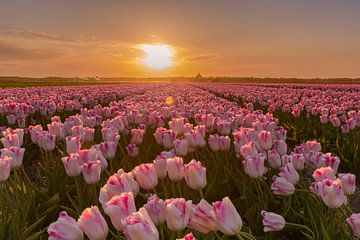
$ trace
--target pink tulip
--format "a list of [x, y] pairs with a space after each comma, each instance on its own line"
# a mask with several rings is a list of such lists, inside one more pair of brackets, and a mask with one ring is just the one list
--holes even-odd
[[185, 178], [186, 182], [190, 188], [197, 190], [203, 189], [206, 185], [207, 184], [206, 177], [206, 168], [201, 165], [201, 162], [197, 162], [197, 161], [193, 159], [187, 164], [184, 167]]
[[80, 158], [78, 154], [70, 154], [69, 156], [61, 158], [62, 161], [67, 175], [71, 177], [75, 177], [80, 175], [81, 173], [81, 171], [79, 159]]
[[68, 136], [65, 138], [66, 142], [66, 148], [67, 154], [76, 153], [80, 150], [81, 146], [80, 137], [74, 137]]
[[197, 205], [193, 205], [188, 226], [190, 228], [200, 232], [206, 234], [211, 231], [212, 231], [216, 232], [219, 228], [217, 222], [217, 218], [215, 212], [214, 207], [207, 202], [206, 200], [202, 199], [201, 200]]
[[257, 135], [257, 139], [259, 143], [260, 148], [265, 151], [271, 149], [272, 145], [272, 139], [271, 132], [263, 130]]
[[295, 169], [293, 164], [291, 163], [286, 163], [284, 167], [280, 168], [280, 172], [279, 175], [280, 177], [284, 177], [286, 180], [295, 185], [296, 184], [297, 184], [300, 179], [300, 177], [298, 173]]
[[106, 189], [110, 197], [121, 194], [123, 192], [133, 192], [134, 196], [139, 192], [139, 186], [137, 182], [135, 180], [133, 176], [133, 173], [125, 173], [121, 168], [117, 173], [109, 177], [106, 184]]
[[271, 212], [261, 211], [263, 225], [264, 227], [263, 231], [265, 232], [280, 231], [284, 228], [286, 224], [285, 220], [281, 215]]
[[134, 144], [130, 144], [126, 147], [128, 155], [131, 157], [136, 157], [139, 153], [139, 148]]
[[196, 240], [192, 233], [188, 233], [188, 234], [184, 236], [184, 237], [180, 239], [175, 239], [178, 240]]
[[21, 147], [19, 137], [17, 134], [7, 134], [6, 136], [0, 139], [1, 143], [3, 144], [4, 148], [16, 147], [19, 148]]
[[101, 214], [97, 206], [90, 206], [92, 207], [84, 209], [78, 220], [78, 225], [79, 223], [80, 228], [86, 235], [90, 240], [104, 240], [107, 238], [108, 232], [108, 226], [105, 220]]
[[118, 231], [122, 231], [123, 227], [122, 226], [121, 220], [125, 218], [131, 214], [131, 213], [136, 212], [136, 208], [133, 193], [131, 192], [124, 192], [119, 195], [114, 196], [110, 200], [105, 203], [103, 207], [105, 214], [109, 216], [113, 225]]
[[59, 217], [56, 222], [51, 223], [47, 230], [47, 232], [49, 236], [48, 240], [82, 240], [83, 238], [83, 233], [75, 219], [74, 220], [71, 216], [70, 218], [65, 211], [61, 211], [63, 212], [60, 212]]
[[250, 157], [251, 157], [255, 156], [258, 152], [256, 148], [254, 143], [251, 141], [247, 144], [246, 144], [240, 148], [240, 152], [243, 158]]
[[84, 130], [84, 137], [83, 141], [85, 142], [92, 143], [94, 140], [95, 129], [93, 128], [85, 127]]
[[11, 169], [14, 169], [19, 167], [22, 165], [25, 149], [26, 148], [11, 147], [9, 148], [4, 148], [0, 150], [1, 152], [1, 156], [7, 156], [11, 158], [10, 165]]
[[167, 167], [168, 175], [171, 181], [176, 182], [177, 182], [181, 181], [184, 177], [183, 162], [183, 158], [179, 157], [174, 157], [172, 158], [168, 158], [167, 161]]
[[166, 209], [164, 200], [160, 199], [155, 195], [153, 195], [147, 199], [147, 203], [143, 205], [143, 206], [147, 211], [152, 221], [155, 225], [159, 225], [165, 223], [166, 218], [166, 214], [165, 213]]
[[346, 195], [351, 195], [355, 193], [356, 187], [356, 177], [355, 175], [350, 173], [345, 173], [347, 174], [339, 174], [339, 179], [341, 180], [342, 186], [343, 189]]
[[274, 142], [274, 146], [277, 151], [280, 155], [285, 155], [287, 152], [287, 145], [285, 141], [281, 140], [275, 140]]
[[124, 230], [124, 234], [128, 240], [158, 240], [159, 238], [159, 234], [154, 224], [151, 220], [145, 208], [140, 208], [138, 212], [133, 213], [124, 219], [122, 221], [123, 226]]
[[130, 143], [136, 144], [138, 145], [142, 143], [143, 142], [144, 130], [140, 129], [132, 129], [131, 132], [131, 136]]
[[347, 203], [347, 198], [345, 194], [341, 185], [341, 180], [337, 179], [338, 180], [335, 180], [326, 179], [321, 182], [320, 183], [319, 190], [320, 196], [325, 204], [330, 208], [337, 208], [346, 203]]
[[11, 157], [5, 156], [1, 156], [0, 159], [0, 182], [4, 182], [5, 181], [9, 178], [11, 166]]
[[100, 161], [96, 160], [98, 161], [92, 161], [85, 163], [80, 166], [82, 174], [83, 174], [85, 182], [88, 184], [94, 184], [100, 181], [101, 170]]
[[187, 139], [176, 139], [174, 142], [174, 144], [176, 155], [181, 156], [186, 156], [189, 150], [189, 143]]
[[48, 131], [52, 134], [55, 135], [57, 140], [63, 140], [65, 138], [65, 134], [63, 128], [63, 124], [60, 122], [52, 122], [51, 124], [47, 124]]
[[167, 157], [165, 155], [161, 154], [156, 157], [156, 158], [153, 162], [158, 179], [164, 179], [167, 175]]
[[313, 174], [312, 176], [315, 181], [319, 182], [325, 179], [335, 180], [336, 179], [335, 174], [332, 168], [330, 167], [324, 167], [314, 170]]
[[250, 177], [255, 178], [260, 178], [266, 173], [268, 169], [265, 166], [265, 158], [264, 154], [260, 153], [253, 156], [249, 156], [244, 159], [244, 161], [242, 161], [244, 168], [245, 173], [249, 175]]
[[351, 216], [346, 219], [346, 221], [350, 226], [352, 229], [354, 236], [358, 238], [360, 237], [360, 213], [355, 213], [357, 214], [352, 214]]
[[154, 164], [150, 163], [145, 163], [135, 167], [133, 171], [135, 178], [138, 183], [140, 187], [146, 190], [150, 190], [155, 189], [156, 185], [158, 184], [158, 180], [155, 169]]
[[191, 212], [192, 206], [192, 202], [191, 200], [187, 201], [183, 198], [174, 198], [172, 199], [168, 199], [165, 201], [166, 207], [166, 223], [169, 229], [172, 231], [178, 232], [186, 228], [187, 224], [188, 224]]
[[274, 180], [274, 181], [271, 186], [271, 189], [275, 195], [287, 196], [292, 195], [295, 191], [295, 186], [290, 182], [283, 177], [276, 177], [275, 175]]
[[33, 143], [37, 144], [37, 134], [35, 133], [42, 131], [42, 127], [41, 125], [37, 125], [35, 126], [29, 126], [29, 131], [31, 139]]
[[267, 154], [268, 158], [268, 161], [271, 168], [276, 169], [280, 168], [282, 164], [281, 157], [279, 153], [275, 150], [269, 150]]
[[116, 149], [117, 147], [115, 142], [102, 142], [98, 145], [99, 147], [99, 149], [104, 157], [106, 158], [104, 159], [110, 160], [114, 158], [116, 154]]
[[226, 197], [221, 200], [223, 201], [218, 201], [213, 203], [214, 208], [218, 223], [219, 229], [219, 230], [225, 234], [230, 236], [235, 235], [240, 233], [242, 226], [242, 220], [239, 214], [231, 201], [228, 197]]

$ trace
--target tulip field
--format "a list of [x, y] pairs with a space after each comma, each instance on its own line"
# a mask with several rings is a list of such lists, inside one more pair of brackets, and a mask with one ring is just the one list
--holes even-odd
[[360, 195], [356, 178], [360, 173], [360, 85], [354, 84], [237, 83], [129, 83], [102, 85], [57, 86], [0, 88], [0, 130], [1, 134], [0, 179], [0, 240], [32, 240], [39, 239], [62, 240], [103, 240], [107, 239], [150, 240], [225, 240], [286, 239], [343, 240], [360, 238]]

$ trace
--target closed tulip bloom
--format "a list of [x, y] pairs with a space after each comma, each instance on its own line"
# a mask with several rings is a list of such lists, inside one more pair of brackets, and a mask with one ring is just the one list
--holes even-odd
[[131, 132], [131, 136], [130, 143], [133, 143], [138, 145], [142, 143], [143, 141], [144, 130], [140, 129], [132, 129]]
[[184, 167], [185, 178], [186, 182], [190, 188], [197, 190], [203, 189], [206, 185], [207, 184], [206, 173], [206, 168], [201, 165], [201, 162], [197, 162], [197, 161], [193, 159], [187, 164]]
[[131, 192], [124, 192], [119, 195], [117, 195], [113, 197], [103, 205], [103, 207], [105, 214], [109, 216], [113, 225], [118, 231], [122, 231], [122, 225], [121, 220], [130, 215], [131, 213], [136, 212], [136, 208], [133, 193]]
[[74, 137], [68, 136], [65, 138], [66, 144], [66, 148], [67, 154], [76, 153], [80, 150], [81, 146], [80, 137]]
[[347, 198], [345, 194], [341, 185], [341, 180], [338, 179], [333, 181], [328, 179], [324, 179], [320, 184], [319, 190], [320, 196], [324, 203], [330, 208], [337, 208], [341, 206], [345, 203], [347, 203]]
[[162, 141], [165, 148], [168, 149], [172, 148], [174, 146], [174, 142], [176, 138], [176, 132], [172, 130], [167, 130], [163, 132], [162, 137]]
[[1, 149], [1, 156], [7, 156], [11, 158], [10, 165], [11, 169], [17, 168], [20, 167], [23, 161], [24, 154], [25, 150], [25, 148], [11, 147], [9, 148], [5, 148]]
[[181, 156], [186, 156], [189, 150], [189, 143], [187, 139], [176, 139], [174, 142], [174, 144], [176, 155]]
[[295, 191], [295, 186], [285, 178], [283, 177], [276, 177], [275, 175], [274, 180], [274, 181], [271, 186], [271, 189], [275, 195], [287, 196], [292, 195]]
[[286, 224], [285, 220], [281, 215], [271, 212], [261, 211], [263, 225], [264, 227], [263, 231], [265, 232], [280, 231], [284, 228]]
[[4, 182], [5, 181], [9, 178], [11, 167], [11, 157], [5, 156], [1, 156], [0, 159], [0, 182]]
[[136, 157], [139, 153], [139, 148], [134, 144], [130, 144], [126, 147], [128, 155], [131, 157]]
[[285, 155], [287, 152], [287, 143], [285, 141], [281, 140], [275, 140], [274, 143], [275, 148], [280, 155]]
[[175, 239], [178, 240], [196, 240], [196, 239], [193, 235], [192, 233], [188, 233], [188, 234], [184, 236], [184, 237], [180, 239]]
[[158, 179], [164, 179], [167, 175], [167, 157], [165, 155], [159, 154], [153, 162]]
[[31, 139], [33, 143], [37, 144], [37, 134], [35, 133], [42, 131], [42, 129], [43, 129], [41, 125], [38, 125], [34, 126], [29, 126], [29, 131]]
[[213, 134], [215, 135], [210, 135], [208, 139], [208, 143], [211, 150], [215, 152], [219, 151], [220, 149], [220, 144], [219, 135], [217, 134]]
[[61, 211], [63, 212], [60, 212], [59, 216], [56, 222], [51, 223], [47, 230], [47, 232], [49, 236], [48, 240], [82, 240], [83, 238], [83, 233], [75, 219], [74, 220], [71, 216], [70, 218], [65, 211]]
[[163, 132], [164, 132], [168, 129], [161, 127], [160, 127], [156, 129], [154, 134], [153, 134], [155, 139], [157, 143], [157, 144], [162, 145], [163, 145]]
[[84, 137], [84, 131], [83, 126], [73, 126], [71, 129], [71, 136], [74, 137], [80, 137], [81, 141], [83, 141]]
[[48, 129], [50, 133], [55, 135], [58, 141], [59, 140], [63, 140], [65, 138], [65, 134], [63, 128], [63, 124], [60, 122], [52, 122], [51, 124], [47, 124]]
[[56, 136], [47, 132], [43, 132], [42, 134], [37, 133], [37, 140], [39, 147], [43, 149], [44, 151], [48, 151], [49, 152], [54, 150], [55, 148], [55, 144]]
[[154, 224], [151, 220], [145, 208], [140, 208], [138, 212], [133, 213], [124, 219], [122, 221], [123, 226], [124, 230], [124, 234], [128, 240], [158, 240], [159, 238], [159, 234], [157, 229]]
[[94, 140], [95, 129], [94, 128], [86, 127], [84, 129], [84, 137], [83, 141], [85, 142], [92, 143]]
[[183, 198], [174, 198], [172, 199], [168, 199], [165, 201], [166, 205], [166, 223], [168, 227], [171, 231], [179, 232], [186, 228], [187, 225], [189, 221], [190, 216], [192, 209], [192, 202], [191, 200], [187, 201]]
[[179, 157], [174, 157], [172, 158], [168, 158], [167, 161], [167, 165], [168, 175], [171, 181], [176, 182], [177, 182], [181, 181], [184, 177], [183, 162], [183, 158]]
[[214, 207], [207, 202], [206, 200], [202, 199], [197, 205], [193, 205], [188, 226], [190, 228], [200, 232], [206, 234], [211, 231], [212, 231], [216, 232], [219, 228], [217, 222], [217, 218], [215, 212]]
[[85, 163], [80, 167], [81, 169], [81, 171], [84, 177], [85, 182], [88, 184], [94, 184], [100, 181], [101, 170], [100, 161], [92, 161]]
[[355, 213], [357, 214], [352, 214], [351, 216], [346, 219], [346, 221], [350, 226], [352, 229], [354, 236], [358, 238], [360, 237], [360, 213]]
[[268, 170], [265, 166], [265, 158], [264, 154], [260, 153], [253, 156], [252, 157], [250, 156], [246, 157], [244, 161], [242, 161], [244, 168], [245, 173], [249, 175], [250, 177], [255, 178], [259, 178], [263, 176], [267, 171]]
[[351, 195], [355, 193], [356, 187], [356, 176], [354, 174], [348, 173], [344, 173], [346, 174], [339, 174], [339, 179], [341, 180], [342, 186], [343, 189], [346, 195]]
[[283, 177], [290, 182], [295, 185], [297, 184], [300, 179], [300, 177], [298, 173], [294, 167], [295, 166], [291, 163], [286, 163], [284, 167], [280, 168], [280, 171], [279, 176]]
[[231, 236], [240, 233], [242, 226], [242, 220], [239, 214], [231, 201], [228, 197], [226, 197], [221, 200], [223, 201], [218, 201], [213, 203], [214, 208], [218, 223], [219, 229], [222, 232], [227, 235]]
[[0, 139], [1, 143], [2, 143], [4, 148], [16, 147], [20, 148], [21, 147], [19, 137], [17, 134], [7, 134], [6, 136]]
[[78, 225], [79, 223], [80, 228], [86, 235], [90, 240], [104, 240], [107, 238], [108, 232], [108, 226], [105, 220], [101, 214], [97, 206], [92, 206], [89, 208], [87, 208], [83, 211], [78, 220]]
[[221, 151], [228, 151], [230, 148], [230, 138], [227, 136], [220, 136], [219, 139], [219, 147]]
[[137, 182], [134, 178], [132, 173], [126, 173], [122, 171], [122, 169], [115, 174], [109, 177], [107, 181], [106, 187], [108, 192], [110, 196], [114, 196], [119, 194], [123, 192], [133, 192], [134, 196], [139, 192], [139, 186]]
[[330, 167], [324, 167], [314, 170], [313, 174], [312, 175], [313, 179], [318, 182], [323, 180], [326, 179], [334, 180], [336, 179], [335, 174], [332, 168]]
[[268, 162], [271, 168], [276, 169], [280, 168], [282, 164], [281, 157], [279, 153], [275, 150], [269, 150], [267, 155], [268, 157]]
[[166, 212], [165, 201], [161, 199], [160, 199], [155, 195], [153, 195], [147, 199], [147, 203], [142, 206], [146, 209], [146, 210], [152, 221], [155, 225], [159, 225], [165, 223], [166, 217], [165, 210]]
[[271, 132], [264, 130], [263, 130], [258, 133], [257, 138], [259, 145], [262, 150], [266, 151], [270, 149], [271, 149], [272, 145], [272, 139]]
[[291, 162], [294, 166], [297, 171], [303, 170], [305, 167], [305, 158], [303, 154], [297, 154], [293, 153], [292, 152], [291, 157], [292, 155]]
[[240, 148], [240, 152], [243, 158], [255, 156], [258, 152], [255, 145], [251, 140], [249, 143], [244, 145]]
[[155, 189], [156, 185], [158, 184], [158, 180], [155, 169], [154, 164], [150, 163], [145, 163], [135, 167], [133, 171], [135, 178], [138, 183], [140, 187], [146, 190], [150, 190]]
[[61, 158], [62, 161], [67, 175], [71, 177], [75, 177], [80, 175], [81, 173], [81, 171], [79, 159], [79, 155], [75, 153], [76, 154], [70, 154], [69, 156]]
[[99, 147], [99, 149], [104, 157], [106, 158], [104, 159], [110, 160], [114, 158], [116, 154], [116, 149], [117, 147], [115, 142], [102, 142], [98, 145]]

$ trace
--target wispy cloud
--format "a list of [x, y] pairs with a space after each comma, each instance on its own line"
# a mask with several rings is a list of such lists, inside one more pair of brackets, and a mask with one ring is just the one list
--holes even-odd
[[33, 48], [24, 47], [20, 46], [10, 43], [6, 42], [1, 42], [0, 40], [0, 60], [6, 61], [21, 60], [34, 60], [45, 59], [54, 58], [59, 56], [63, 54], [59, 51], [53, 49]]
[[199, 55], [187, 57], [183, 60], [190, 61], [203, 61], [212, 60], [216, 58], [217, 58], [217, 56], [212, 54], [206, 54], [202, 55]]

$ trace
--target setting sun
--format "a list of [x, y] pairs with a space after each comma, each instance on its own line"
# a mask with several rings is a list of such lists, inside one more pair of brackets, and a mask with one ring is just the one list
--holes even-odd
[[172, 66], [173, 64], [172, 58], [174, 54], [174, 52], [170, 46], [161, 44], [142, 44], [137, 47], [145, 52], [145, 56], [141, 58], [141, 62], [147, 67], [157, 69], [159, 69]]

